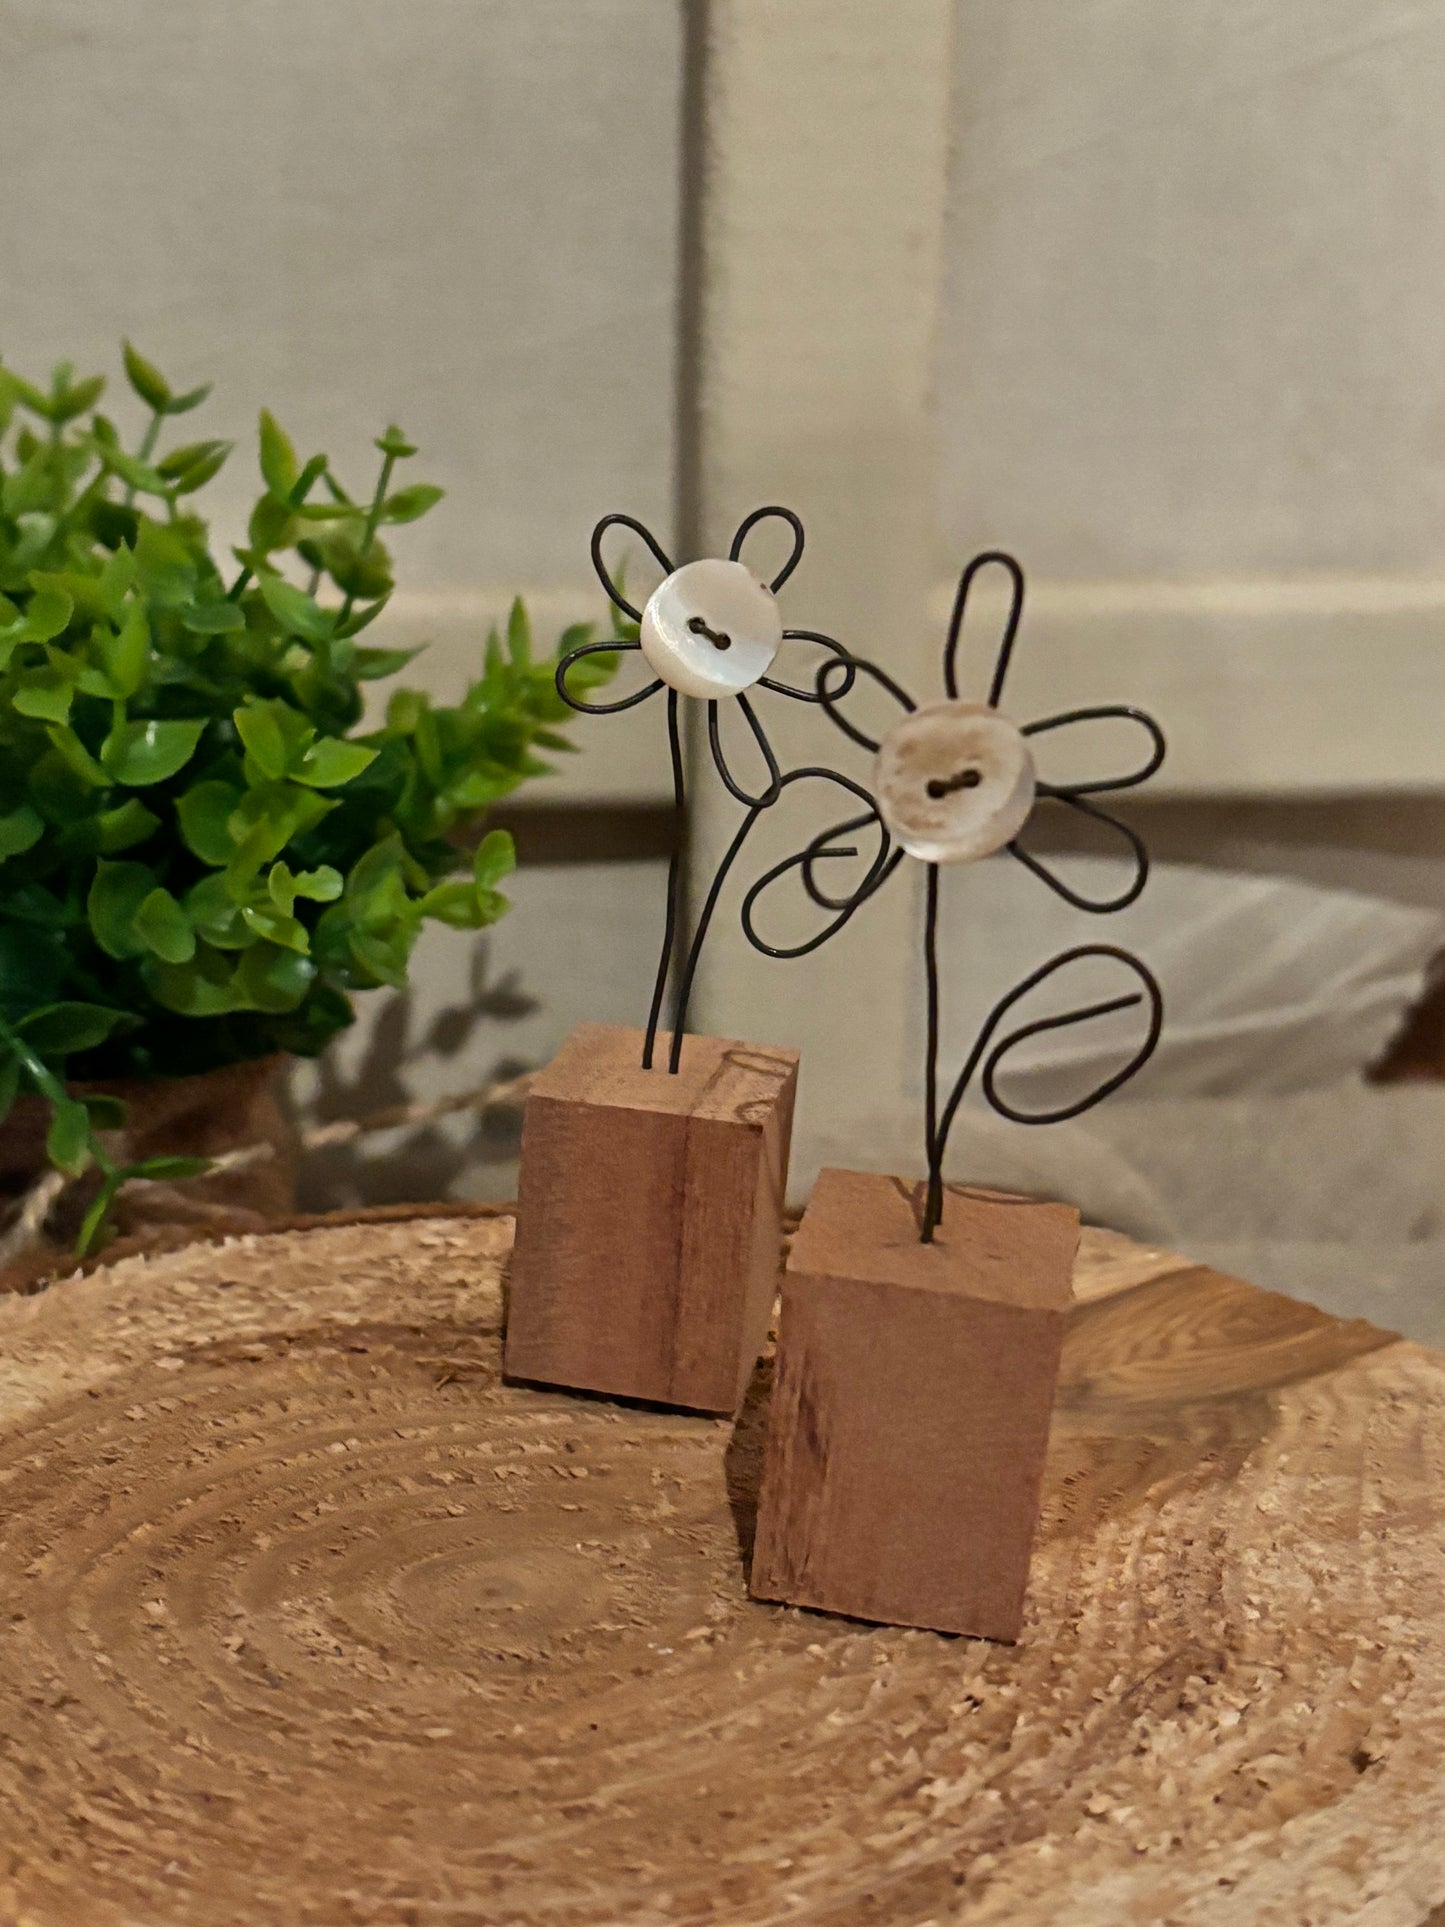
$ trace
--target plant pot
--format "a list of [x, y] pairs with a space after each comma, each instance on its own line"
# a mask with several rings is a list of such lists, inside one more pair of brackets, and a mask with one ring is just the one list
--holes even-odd
[[[122, 1232], [161, 1222], [202, 1220], [216, 1211], [253, 1213], [261, 1220], [295, 1211], [296, 1137], [281, 1100], [282, 1073], [289, 1060], [277, 1054], [195, 1075], [171, 1079], [82, 1082], [72, 1086], [78, 1095], [106, 1093], [128, 1106], [124, 1129], [104, 1134], [104, 1143], [119, 1163], [162, 1154], [214, 1157], [255, 1143], [270, 1146], [271, 1156], [242, 1168], [172, 1184], [138, 1187], [121, 1195], [114, 1216]], [[0, 1198], [16, 1198], [31, 1188], [48, 1167], [45, 1143], [51, 1107], [38, 1096], [20, 1097], [0, 1127]], [[67, 1219], [95, 1189], [90, 1178], [75, 1186], [61, 1213]]]

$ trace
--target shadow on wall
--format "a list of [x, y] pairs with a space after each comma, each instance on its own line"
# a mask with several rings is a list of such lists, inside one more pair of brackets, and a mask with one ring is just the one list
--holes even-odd
[[[307, 1108], [312, 1123], [357, 1119], [425, 1100], [411, 1073], [428, 1059], [473, 1061], [496, 1048], [493, 1026], [519, 1023], [539, 1012], [539, 999], [524, 990], [519, 966], [494, 967], [493, 945], [485, 939], [476, 945], [469, 964], [470, 994], [465, 1002], [432, 1009], [414, 987], [388, 997], [367, 1029], [361, 1054], [348, 1063], [336, 1052], [317, 1062], [315, 1092]], [[465, 1112], [430, 1123], [375, 1134], [359, 1142], [316, 1150], [307, 1157], [300, 1179], [301, 1209], [318, 1212], [362, 1203], [385, 1204], [452, 1195], [477, 1168], [511, 1164], [518, 1156], [520, 1112], [496, 1111], [484, 1116]], [[531, 1066], [527, 1055], [502, 1051], [485, 1082], [515, 1076]]]
[[[406, 991], [370, 993], [357, 999], [357, 1020], [317, 1062], [297, 1067], [291, 1092], [302, 1128], [461, 1097], [545, 1063], [579, 1020], [633, 1024], [643, 1021], [661, 926], [666, 863], [654, 857], [636, 862], [529, 862], [507, 883], [513, 909], [479, 938], [430, 924], [417, 941]], [[298, 1193], [304, 1211], [455, 1198], [503, 1200], [514, 1195], [521, 1114], [498, 1109], [485, 1116], [460, 1109], [435, 1121], [371, 1133], [360, 1142], [310, 1151], [303, 1160]]]

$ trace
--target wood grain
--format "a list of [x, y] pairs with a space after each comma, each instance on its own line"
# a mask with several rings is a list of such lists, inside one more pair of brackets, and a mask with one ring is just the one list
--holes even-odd
[[[766, 1339], [774, 1292], [798, 1059], [796, 1051], [687, 1035], [678, 1074], [640, 1068], [643, 1033], [623, 1027], [581, 1025], [532, 1084], [524, 1115], [517, 1243], [511, 1270], [506, 1369], [515, 1378], [719, 1413], [736, 1410]], [[666, 1066], [669, 1038], [658, 1038], [657, 1065]]]
[[793, 1241], [783, 1283], [776, 1370], [750, 1585], [754, 1596], [895, 1624], [1011, 1640], [1019, 1635], [1079, 1228], [1079, 1213], [1068, 1206], [949, 1187], [936, 1238], [920, 1244], [924, 1188], [896, 1178], [824, 1169]]
[[1181, 1261], [1086, 1234], [1065, 1348], [1024, 1637], [1016, 1647], [879, 1627], [748, 1600], [738, 1551], [755, 1499], [769, 1369], [757, 1373], [739, 1426], [503, 1384], [499, 1335], [507, 1220], [451, 1220], [318, 1229], [130, 1260], [0, 1307], [0, 1913], [7, 1927], [469, 1927], [815, 1923], [815, 1927], [1033, 1927], [1423, 1927], [1445, 1898], [1445, 1359]]

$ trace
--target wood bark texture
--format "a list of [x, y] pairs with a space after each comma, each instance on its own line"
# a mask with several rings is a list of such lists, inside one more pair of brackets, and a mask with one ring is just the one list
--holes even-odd
[[22, 1927], [449, 1927], [462, 1923], [825, 1923], [830, 1927], [1049, 1922], [1051, 1927], [1424, 1927], [1445, 1897], [1445, 1520], [1445, 1359], [1160, 1253], [1087, 1233], [1075, 1277], [1024, 1635], [1016, 1647], [887, 1628], [749, 1600], [743, 1575], [769, 1385], [764, 1362], [737, 1425], [503, 1384], [499, 1327], [511, 1225], [505, 1218], [381, 1223], [277, 1234], [120, 1262], [0, 1309], [0, 1920]]
[[920, 1243], [924, 1187], [876, 1174], [823, 1170], [794, 1240], [785, 1276], [751, 1585], [753, 1595], [889, 1623], [1010, 1640], [1019, 1635], [1079, 1231], [1079, 1213], [1068, 1205], [949, 1188], [936, 1237]]
[[511, 1270], [505, 1365], [511, 1377], [719, 1413], [736, 1411], [767, 1337], [775, 1287], [798, 1059], [795, 1050], [687, 1035], [677, 1074], [667, 1072], [669, 1038], [658, 1038], [654, 1069], [642, 1070], [643, 1032], [621, 1026], [580, 1025], [531, 1085], [524, 1116], [517, 1243]]

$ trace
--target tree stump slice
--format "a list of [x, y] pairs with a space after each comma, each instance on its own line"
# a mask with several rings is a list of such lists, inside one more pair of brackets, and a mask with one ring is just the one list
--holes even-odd
[[123, 1262], [0, 1307], [0, 1911], [6, 1927], [426, 1927], [463, 1924], [969, 1923], [1424, 1927], [1445, 1898], [1445, 1358], [1157, 1252], [1094, 1233], [1081, 1253], [1024, 1635], [1016, 1647], [864, 1625], [749, 1600], [739, 1550], [750, 1529], [769, 1367], [760, 1368], [739, 1426], [502, 1384], [499, 1333], [510, 1221], [441, 1219], [274, 1234]]

